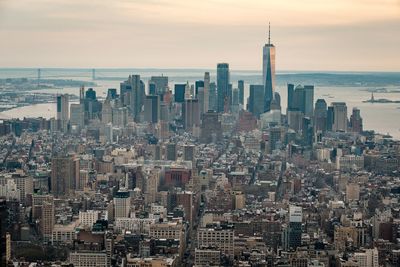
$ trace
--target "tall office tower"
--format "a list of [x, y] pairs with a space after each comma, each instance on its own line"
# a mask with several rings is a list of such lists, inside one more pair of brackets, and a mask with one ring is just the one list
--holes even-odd
[[287, 84], [287, 110], [286, 114], [288, 114], [290, 110], [291, 111], [295, 110], [294, 97], [294, 84]]
[[285, 249], [295, 249], [300, 246], [301, 246], [302, 224], [302, 208], [300, 207], [294, 206], [290, 206], [289, 209], [289, 224], [287, 230], [286, 239], [284, 243]]
[[210, 83], [209, 102], [209, 110], [216, 111], [217, 111], [217, 88], [216, 83], [212, 82], [213, 83]]
[[151, 95], [156, 95], [157, 91], [156, 88], [156, 84], [152, 83], [149, 81], [149, 85], [148, 94]]
[[350, 117], [350, 129], [352, 132], [359, 133], [363, 131], [363, 122], [362, 118], [360, 114], [360, 109], [354, 107], [352, 111], [352, 115]]
[[305, 94], [304, 87], [300, 85], [299, 85], [295, 87], [295, 88], [293, 96], [293, 110], [297, 110], [303, 113], [304, 116], [305, 106], [305, 100], [304, 102], [305, 96], [304, 98]]
[[347, 118], [347, 108], [346, 103], [342, 102], [334, 102], [332, 103], [334, 116], [332, 131], [340, 131], [347, 132], [348, 119]]
[[315, 132], [325, 132], [327, 129], [327, 104], [325, 100], [323, 99], [317, 99], [316, 104], [315, 102], [314, 119], [314, 124]]
[[303, 111], [305, 116], [310, 117], [310, 118], [313, 117], [314, 103], [314, 86], [312, 85], [305, 85], [304, 88], [304, 109]]
[[167, 122], [169, 122], [170, 118], [170, 114], [169, 105], [164, 102], [160, 103], [160, 113], [159, 120]]
[[86, 91], [85, 95], [85, 99], [95, 100], [97, 99], [96, 95], [96, 91], [92, 88], [90, 88]]
[[199, 127], [200, 125], [200, 118], [199, 101], [196, 99], [186, 99], [183, 108], [183, 112], [184, 128], [187, 130], [191, 131], [195, 127]]
[[166, 146], [166, 152], [165, 159], [168, 160], [172, 161], [176, 161], [177, 157], [177, 148], [176, 143], [167, 143]]
[[79, 176], [79, 158], [77, 158], [73, 155], [69, 156], [59, 157], [52, 157], [51, 174], [51, 191], [53, 195], [58, 196], [62, 196], [67, 195], [73, 193], [76, 187], [76, 182]]
[[264, 86], [262, 85], [250, 85], [250, 93], [249, 98], [248, 109], [252, 114], [258, 118], [260, 118], [260, 114], [264, 113], [264, 103], [265, 105], [264, 98]]
[[142, 99], [141, 91], [142, 87], [140, 77], [140, 75], [130, 75], [128, 79], [128, 83], [130, 84], [132, 89], [130, 97], [130, 105], [131, 113], [135, 121], [138, 121], [140, 112], [141, 112], [142, 108]]
[[191, 85], [190, 87], [188, 80], [185, 86], [185, 97], [184, 95], [185, 100], [187, 99], [191, 99], [193, 96], [191, 88]]
[[303, 128], [303, 118], [304, 116], [302, 112], [298, 110], [290, 110], [292, 111], [288, 111], [287, 118], [288, 116], [288, 124], [289, 128], [297, 132], [301, 131]]
[[239, 90], [238, 88], [234, 88], [232, 91], [232, 98], [231, 109], [234, 114], [238, 114], [239, 108]]
[[221, 112], [220, 113], [224, 112], [225, 108], [225, 104], [229, 103], [230, 102], [229, 87], [230, 82], [229, 65], [228, 63], [220, 63], [218, 64], [217, 65], [217, 95], [218, 93], [217, 102], [217, 112]]
[[207, 112], [209, 110], [209, 106], [210, 88], [210, 76], [209, 72], [205, 72], [204, 77], [204, 94], [203, 109], [203, 113]]
[[71, 128], [77, 127], [78, 129], [82, 129], [84, 126], [85, 113], [84, 110], [84, 104], [78, 104], [72, 103], [70, 106], [70, 122]]
[[42, 203], [41, 211], [40, 226], [41, 233], [45, 241], [50, 241], [52, 236], [55, 222], [54, 202], [51, 198], [51, 200], [47, 200]]
[[[149, 89], [151, 84], [154, 84], [155, 94], [160, 95], [161, 95], [165, 94], [168, 90], [168, 78], [169, 77], [161, 75], [163, 76], [152, 76], [149, 81]], [[150, 92], [149, 93], [150, 95]]]
[[120, 84], [120, 99], [123, 106], [125, 106], [129, 107], [130, 105], [130, 97], [132, 90], [132, 86], [127, 82], [129, 81], [125, 81], [121, 83]]
[[60, 130], [64, 132], [65, 132], [68, 130], [69, 110], [69, 98], [68, 94], [57, 95], [57, 119], [59, 122]]
[[325, 127], [327, 127], [327, 131], [332, 131], [334, 122], [334, 110], [333, 106], [329, 106], [327, 110], [327, 123], [326, 121], [327, 126]]
[[205, 143], [214, 143], [222, 139], [222, 125], [217, 112], [212, 111], [208, 111], [203, 115], [201, 129], [200, 142]]
[[80, 87], [79, 96], [79, 101], [80, 99], [79, 103], [82, 104], [84, 103], [85, 95], [85, 91], [84, 86], [82, 86]]
[[159, 95], [147, 95], [145, 100], [144, 107], [144, 120], [147, 122], [152, 123], [156, 123], [159, 121], [160, 117], [160, 104]]
[[96, 91], [92, 89], [94, 88], [89, 88], [86, 92], [84, 103], [85, 113], [85, 121], [100, 118], [101, 107], [101, 103], [97, 100], [96, 93]]
[[314, 131], [312, 123], [312, 119], [309, 117], [304, 117], [303, 120], [303, 127], [302, 132], [303, 142], [305, 146], [312, 146], [313, 143]]
[[107, 99], [116, 99], [118, 95], [117, 94], [117, 89], [115, 88], [109, 88], [107, 92]]
[[244, 105], [244, 82], [243, 80], [239, 80], [238, 82], [239, 98], [239, 104]]
[[269, 25], [268, 39], [268, 43], [264, 45], [263, 50], [263, 83], [265, 92], [264, 94], [264, 98], [265, 100], [264, 105], [265, 111], [269, 111], [270, 109], [270, 103], [272, 99], [274, 90], [275, 90], [275, 47], [272, 43], [271, 45], [270, 34], [270, 27]]
[[111, 122], [112, 122], [112, 108], [111, 104], [110, 99], [106, 99], [103, 104], [102, 107], [101, 119], [102, 123], [107, 124]]
[[199, 107], [200, 117], [204, 112], [204, 87], [199, 87], [196, 92], [196, 99], [197, 99], [199, 103]]
[[114, 203], [114, 217], [117, 218], [124, 218], [129, 217], [131, 199], [130, 195], [128, 191], [118, 191], [114, 197], [113, 199]]
[[199, 88], [204, 88], [204, 81], [200, 80], [197, 80], [195, 83], [195, 96], [197, 96]]
[[177, 103], [182, 103], [184, 102], [186, 91], [185, 93], [186, 88], [186, 84], [175, 84], [174, 87], [174, 101]]
[[112, 124], [117, 127], [125, 127], [128, 121], [128, 109], [125, 107], [121, 107], [119, 108], [113, 108], [112, 111]]

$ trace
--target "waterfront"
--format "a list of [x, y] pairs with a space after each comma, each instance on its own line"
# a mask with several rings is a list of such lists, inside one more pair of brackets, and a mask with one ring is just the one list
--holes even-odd
[[[320, 73], [315, 74], [309, 73], [307, 78], [311, 81], [315, 75], [315, 93], [314, 100], [320, 98], [324, 98], [328, 105], [333, 102], [346, 102], [348, 107], [348, 116], [350, 116], [353, 107], [357, 107], [361, 110], [361, 114], [363, 118], [364, 129], [371, 130], [384, 134], [388, 133], [397, 139], [400, 139], [400, 124], [397, 119], [400, 115], [399, 103], [365, 103], [362, 102], [371, 98], [371, 91], [383, 87], [393, 90], [399, 89], [399, 85], [389, 78], [394, 75], [388, 74], [387, 84], [380, 86], [362, 86], [358, 84], [370, 84], [368, 82], [364, 82], [358, 77], [351, 80], [347, 78], [349, 84], [355, 84], [352, 86], [331, 86], [332, 78], [321, 77]], [[56, 116], [56, 110], [55, 103], [50, 103], [46, 104], [40, 104], [15, 108], [0, 113], [0, 119], [4, 119], [30, 117], [39, 117], [50, 118]], [[142, 78], [146, 85], [150, 76], [163, 74], [170, 77], [169, 80], [170, 88], [173, 88], [175, 83], [184, 83], [188, 80], [192, 80], [201, 79], [203, 70], [175, 70], [161, 69], [159, 70], [138, 70]], [[100, 80], [95, 80], [97, 86], [94, 87], [99, 98], [105, 98], [107, 93], [108, 88], [116, 88], [119, 92], [120, 84], [124, 79], [123, 76], [128, 76], [130, 72], [126, 71], [107, 72], [102, 73], [105, 77]], [[304, 73], [298, 73], [298, 80], [295, 73], [284, 72], [277, 76], [277, 84], [276, 91], [280, 93], [281, 99], [282, 113], [286, 113], [286, 104], [287, 94], [286, 83], [299, 80], [296, 84], [305, 83], [309, 80], [305, 80]], [[232, 84], [236, 87], [238, 78], [245, 80], [245, 99], [247, 99], [249, 92], [249, 84], [256, 84], [261, 82], [261, 78], [258, 71], [232, 71], [231, 80]], [[66, 93], [79, 96], [79, 88], [66, 87], [66, 88], [45, 89], [33, 90], [29, 93], [50, 93], [55, 94]], [[376, 99], [383, 98], [395, 101], [400, 99], [400, 94], [396, 93], [375, 92], [374, 95]], [[69, 71], [68, 78], [88, 81], [92, 78], [80, 75], [84, 70], [77, 71], [76, 69], [75, 73]], [[0, 72], [0, 77], [24, 75], [24, 73], [17, 70], [13, 72]], [[121, 77], [121, 80], [115, 79], [107, 79], [107, 77]], [[330, 74], [336, 75], [339, 80], [344, 74]], [[64, 72], [59, 71], [58, 75], [67, 76]], [[211, 77], [215, 82], [215, 77], [211, 71]]]

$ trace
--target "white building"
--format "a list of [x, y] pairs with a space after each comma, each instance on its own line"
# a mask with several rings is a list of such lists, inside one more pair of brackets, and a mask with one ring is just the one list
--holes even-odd
[[211, 247], [215, 247], [223, 253], [230, 257], [234, 258], [234, 231], [231, 229], [207, 228], [199, 228], [197, 236], [198, 244], [198, 248]]
[[79, 211], [79, 220], [80, 226], [85, 227], [91, 228], [95, 222], [99, 219], [100, 219], [100, 211], [96, 210], [90, 210], [83, 212], [84, 211]]

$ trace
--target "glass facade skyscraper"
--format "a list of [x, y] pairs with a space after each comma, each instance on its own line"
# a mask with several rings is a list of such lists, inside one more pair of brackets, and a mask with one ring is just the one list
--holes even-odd
[[224, 112], [224, 108], [226, 103], [230, 103], [230, 99], [231, 97], [229, 94], [230, 75], [229, 72], [229, 64], [227, 63], [219, 63], [217, 66], [217, 96], [218, 94], [217, 101], [217, 112]]
[[273, 93], [275, 88], [275, 47], [270, 41], [270, 32], [269, 30], [268, 43], [264, 45], [263, 50], [263, 78], [264, 92], [265, 90], [264, 97], [265, 103], [264, 107], [265, 111], [269, 111], [270, 109], [270, 103], [273, 97]]

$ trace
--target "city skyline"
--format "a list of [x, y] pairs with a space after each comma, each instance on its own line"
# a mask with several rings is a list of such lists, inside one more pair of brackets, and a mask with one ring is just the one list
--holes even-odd
[[[252, 1], [248, 3], [241, 1], [207, 1], [200, 3], [177, 1], [116, 1], [112, 4], [105, 4], [98, 1], [83, 3], [76, 1], [36, 1], [33, 6], [29, 0], [22, 1], [1, 1], [0, 6], [0, 33], [9, 38], [0, 45], [1, 67], [133, 67], [182, 68], [186, 66], [194, 68], [213, 68], [217, 62], [229, 62], [232, 69], [251, 70], [261, 70], [262, 64], [258, 56], [260, 46], [266, 43], [268, 30], [268, 21], [271, 21], [272, 32], [274, 44], [279, 48], [277, 52], [277, 71], [288, 70], [336, 71], [395, 71], [399, 69], [400, 55], [396, 53], [400, 37], [397, 33], [400, 15], [400, 1], [390, 0], [377, 3], [370, 1], [330, 1], [322, 3], [313, 0], [309, 0], [300, 5], [292, 1]], [[224, 7], [224, 15], [217, 11]]]

